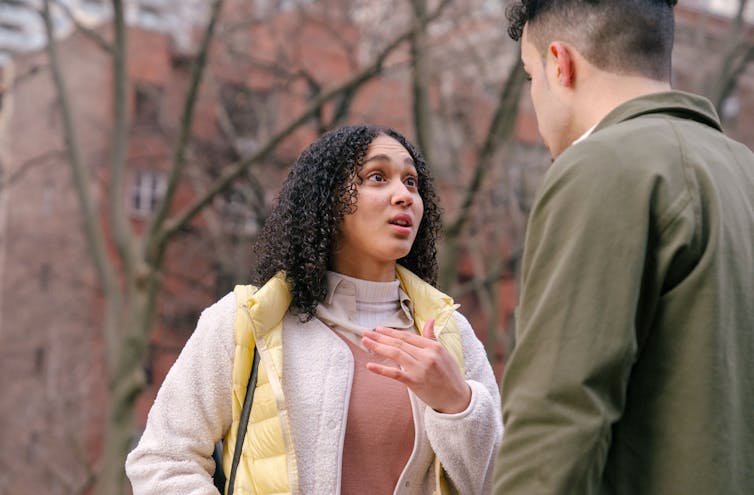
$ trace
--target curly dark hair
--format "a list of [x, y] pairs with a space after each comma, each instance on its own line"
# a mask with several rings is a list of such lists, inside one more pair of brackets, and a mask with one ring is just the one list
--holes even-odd
[[623, 74], [638, 74], [659, 80], [667, 80], [670, 76], [670, 60], [674, 37], [673, 7], [677, 4], [677, 0], [519, 0], [509, 5], [505, 13], [509, 21], [508, 35], [518, 42], [523, 34], [524, 26], [528, 24], [528, 37], [544, 56], [548, 46], [555, 38], [573, 43], [592, 64], [601, 69]]
[[314, 316], [317, 304], [326, 298], [327, 288], [326, 271], [332, 267], [336, 237], [344, 216], [355, 211], [358, 206], [357, 189], [360, 171], [369, 145], [379, 135], [384, 134], [397, 140], [411, 154], [418, 176], [418, 191], [423, 201], [424, 211], [415, 240], [409, 253], [397, 261], [429, 283], [435, 285], [438, 267], [436, 245], [441, 229], [441, 209], [429, 170], [421, 154], [404, 136], [392, 129], [369, 125], [341, 127], [325, 133], [304, 150], [295, 162], [279, 192], [276, 205], [268, 218], [255, 246], [258, 260], [252, 279], [254, 284], [262, 285], [279, 271], [284, 271], [292, 293], [291, 310], [309, 320]]

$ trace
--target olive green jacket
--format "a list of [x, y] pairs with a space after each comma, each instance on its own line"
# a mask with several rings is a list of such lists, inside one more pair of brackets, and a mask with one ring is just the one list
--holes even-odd
[[702, 97], [675, 91], [636, 98], [616, 108], [600, 122], [590, 137], [568, 148], [551, 166], [531, 213], [525, 247], [515, 349], [507, 365], [502, 384], [504, 436], [496, 468], [497, 495], [571, 494], [684, 494], [754, 494], [754, 155], [747, 147], [724, 136], [712, 104]]

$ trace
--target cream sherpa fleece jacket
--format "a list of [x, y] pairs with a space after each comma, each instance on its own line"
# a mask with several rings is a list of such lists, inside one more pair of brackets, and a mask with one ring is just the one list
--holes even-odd
[[[217, 494], [212, 482], [214, 466], [211, 456], [215, 443], [224, 436], [231, 423], [231, 374], [234, 343], [233, 322], [237, 306], [234, 293], [230, 293], [202, 313], [197, 328], [166, 377], [149, 414], [145, 430], [138, 445], [127, 458], [126, 469], [136, 495]], [[341, 457], [353, 371], [353, 357], [346, 344], [317, 318], [303, 324], [290, 314], [283, 322], [284, 386], [296, 452], [301, 494], [339, 494]], [[454, 487], [463, 495], [485, 494], [491, 491], [493, 463], [502, 435], [499, 391], [484, 350], [466, 319], [456, 311], [455, 316], [463, 342], [466, 379], [472, 391], [471, 402], [465, 411], [455, 414], [441, 414], [427, 407], [414, 395], [410, 393], [416, 432], [413, 451], [395, 490], [395, 494], [430, 494], [434, 486], [432, 467], [433, 451], [439, 457]]]

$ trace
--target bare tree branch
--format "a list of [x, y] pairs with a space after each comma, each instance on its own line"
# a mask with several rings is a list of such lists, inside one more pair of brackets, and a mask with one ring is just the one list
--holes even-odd
[[736, 15], [733, 20], [722, 54], [720, 63], [709, 76], [708, 83], [708, 95], [716, 107], [720, 111], [725, 100], [735, 88], [739, 77], [744, 71], [749, 63], [754, 57], [754, 42], [747, 38], [745, 32], [746, 28], [744, 14], [749, 0], [740, 0], [738, 6]]
[[512, 137], [519, 100], [520, 91], [525, 79], [523, 68], [520, 62], [516, 61], [508, 78], [501, 91], [496, 109], [487, 132], [485, 140], [478, 154], [478, 160], [471, 180], [468, 186], [458, 214], [446, 229], [447, 236], [456, 236], [467, 220], [471, 208], [484, 178], [490, 167], [492, 158], [497, 150]]
[[227, 51], [233, 58], [241, 61], [253, 68], [260, 69], [270, 73], [277, 78], [283, 79], [283, 86], [287, 87], [293, 82], [301, 78], [310, 83], [316, 79], [307, 71], [303, 68], [299, 68], [290, 71], [289, 67], [291, 64], [288, 60], [278, 58], [274, 61], [264, 60], [253, 56], [253, 53], [248, 53], [234, 46], [225, 39], [223, 45]]
[[30, 171], [36, 168], [44, 165], [57, 158], [65, 156], [65, 150], [53, 150], [31, 158], [22, 164], [11, 174], [4, 178], [2, 174], [4, 168], [0, 162], [0, 190], [11, 187], [15, 183], [19, 181]]
[[219, 31], [219, 36], [224, 37], [235, 32], [235, 31], [244, 30], [260, 25], [262, 25], [267, 21], [264, 19], [257, 19], [251, 16], [248, 16], [240, 20], [230, 23], [226, 22]]
[[352, 41], [343, 36], [335, 23], [329, 22], [321, 16], [314, 16], [309, 14], [307, 10], [300, 7], [297, 13], [300, 17], [299, 22], [301, 26], [308, 26], [315, 25], [327, 32], [336, 43], [343, 51], [348, 58], [351, 69], [355, 70], [359, 67], [355, 51], [352, 48]]
[[[71, 168], [76, 192], [82, 209], [85, 235], [96, 271], [106, 293], [114, 297], [117, 292], [117, 280], [108, 259], [105, 236], [99, 221], [90, 187], [89, 178], [84, 165], [78, 140], [67, 90], [60, 66], [50, 13], [50, 0], [45, 0], [41, 12], [46, 34], [48, 39], [47, 50], [54, 84], [56, 88], [60, 104], [64, 136], [68, 158], [68, 162]], [[116, 340], [113, 328], [110, 328], [105, 336], [108, 348], [112, 349]]]
[[328, 125], [328, 128], [333, 128], [343, 122], [350, 112], [351, 106], [357, 94], [358, 88], [354, 88], [353, 91], [349, 91], [345, 92], [339, 97], [331, 119]]
[[65, 13], [68, 18], [74, 25], [76, 29], [96, 44], [100, 48], [107, 53], [112, 54], [114, 49], [113, 45], [96, 31], [82, 24], [75, 15], [67, 4], [59, 0], [52, 0], [53, 3]]
[[128, 79], [126, 55], [127, 45], [125, 18], [122, 0], [112, 0], [113, 13], [114, 39], [112, 50], [113, 90], [113, 124], [111, 143], [111, 161], [109, 166], [110, 174], [108, 185], [109, 215], [117, 250], [126, 276], [126, 280], [131, 281], [134, 273], [134, 264], [133, 233], [124, 209], [124, 181], [128, 140], [127, 92]]
[[478, 157], [471, 181], [466, 188], [458, 213], [445, 230], [445, 243], [439, 278], [440, 285], [449, 290], [454, 282], [456, 270], [455, 261], [458, 255], [458, 239], [463, 228], [468, 220], [471, 210], [484, 178], [490, 168], [495, 152], [512, 137], [518, 107], [520, 92], [525, 79], [525, 74], [520, 62], [516, 60], [506, 81], [501, 90], [497, 106], [487, 132], [485, 140], [477, 155]]
[[219, 127], [228, 142], [237, 158], [243, 155], [237, 144], [238, 142], [238, 134], [229, 114], [224, 104], [217, 105], [216, 112]]
[[461, 298], [473, 292], [481, 289], [485, 287], [489, 287], [507, 278], [513, 277], [514, 267], [519, 260], [521, 255], [521, 249], [510, 255], [507, 260], [502, 260], [486, 271], [485, 276], [481, 277], [477, 277], [459, 286], [454, 292], [454, 298]]
[[427, 163], [433, 163], [432, 156], [432, 136], [430, 108], [427, 91], [428, 83], [428, 70], [426, 56], [426, 23], [424, 19], [426, 15], [426, 0], [410, 0], [414, 16], [414, 28], [411, 37], [412, 79], [413, 111], [414, 127], [418, 147], [423, 154]]
[[80, 431], [75, 434], [69, 431], [67, 435], [68, 439], [68, 443], [72, 446], [77, 462], [85, 469], [85, 478], [79, 482], [79, 486], [72, 492], [78, 494], [83, 495], [89, 492], [94, 485], [97, 478], [97, 470], [89, 461], [86, 454], [86, 450], [81, 439]]
[[[337, 97], [355, 89], [382, 72], [385, 59], [413, 34], [413, 27], [398, 36], [379, 53], [374, 62], [341, 84], [318, 95], [302, 113], [281, 130], [270, 138], [257, 152], [234, 165], [224, 174], [206, 191], [172, 221], [167, 223], [158, 236], [154, 244], [155, 251], [161, 257], [168, 240], [178, 232], [221, 192], [225, 190], [236, 179], [247, 172], [248, 168], [262, 161], [284, 140], [308, 120], [317, 114], [326, 103]], [[437, 17], [450, 1], [444, 0], [431, 15], [427, 16], [427, 23]]]
[[148, 229], [149, 235], [150, 248], [157, 247], [159, 252], [162, 248], [161, 243], [153, 244], [151, 240], [156, 239], [167, 217], [179, 183], [182, 178], [186, 160], [186, 151], [189, 141], [199, 89], [205, 69], [209, 50], [219, 15], [223, 5], [223, 0], [215, 0], [212, 7], [210, 20], [205, 30], [196, 61], [193, 67], [189, 89], [182, 112], [180, 133], [175, 146], [166, 192], [159, 204]]
[[[485, 345], [489, 361], [494, 361], [494, 352], [499, 332], [498, 318], [499, 310], [498, 283], [477, 284], [474, 289], [485, 319], [486, 331]], [[488, 267], [484, 266], [484, 262], [485, 258], [479, 237], [473, 236], [469, 240], [468, 244], [470, 252], [470, 259], [475, 275], [475, 279], [480, 278], [479, 274], [483, 274], [488, 271]], [[502, 260], [498, 259], [493, 262], [492, 271], [503, 271], [499, 268], [503, 265]]]

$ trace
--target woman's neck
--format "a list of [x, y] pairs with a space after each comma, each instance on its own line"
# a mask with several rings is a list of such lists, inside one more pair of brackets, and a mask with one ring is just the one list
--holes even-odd
[[396, 276], [396, 261], [380, 263], [371, 262], [366, 260], [344, 259], [335, 259], [333, 271], [353, 278], [377, 282], [387, 282], [395, 280]]

